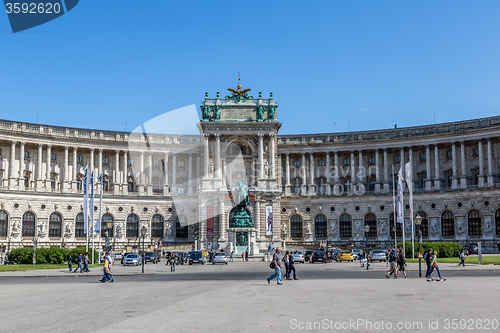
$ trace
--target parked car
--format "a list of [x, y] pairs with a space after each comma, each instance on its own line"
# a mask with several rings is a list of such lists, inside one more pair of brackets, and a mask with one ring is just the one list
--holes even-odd
[[359, 260], [359, 257], [360, 253], [364, 252], [360, 249], [352, 249], [352, 251], [351, 249], [354, 260]]
[[326, 255], [324, 251], [314, 251], [311, 257], [310, 258], [310, 262], [314, 264], [316, 262], [328, 263], [327, 262], [327, 260]]
[[202, 265], [206, 264], [205, 263], [205, 257], [202, 256], [202, 252], [200, 251], [193, 251], [189, 257], [189, 265], [191, 265], [194, 263], [199, 263]]
[[138, 266], [141, 262], [141, 257], [136, 253], [129, 253], [123, 260], [123, 265], [127, 266], [129, 265], [133, 265]]
[[305, 262], [308, 262], [310, 260], [310, 256], [312, 255], [314, 251], [312, 250], [308, 250], [305, 252], [305, 256], [304, 258]]
[[332, 260], [337, 260], [337, 257], [340, 252], [340, 250], [338, 249], [332, 249], [331, 252], [331, 260], [334, 261]]
[[215, 254], [213, 257], [212, 264], [214, 265], [217, 263], [222, 263], [227, 265], [228, 263], [227, 255], [226, 254], [222, 252], [217, 252], [219, 253], [215, 253]]
[[123, 266], [124, 262], [124, 258], [128, 255], [134, 253], [132, 252], [127, 252], [123, 254], [121, 259], [121, 263]]
[[381, 262], [383, 262], [387, 260], [386, 253], [386, 251], [382, 250], [372, 250], [368, 255], [368, 260], [371, 262], [375, 261], [373, 260], [378, 260]]
[[[101, 252], [100, 259], [99, 257], [100, 263], [104, 263], [105, 259], [105, 252]], [[115, 259], [115, 256], [111, 251], [110, 256], [111, 259], [114, 263]]]
[[478, 254], [478, 246], [474, 244], [471, 244], [468, 252], [470, 253], [468, 254]]
[[353, 262], [354, 260], [351, 250], [341, 250], [338, 255], [337, 257], [337, 261], [349, 261]]
[[4, 258], [4, 265], [8, 265], [15, 264], [15, 263], [9, 260], [8, 255], [7, 253]]
[[113, 259], [114, 261], [119, 260], [121, 260], [123, 256], [121, 253], [115, 253]]
[[145, 263], [149, 262], [153, 262], [151, 263], [155, 264], [157, 263], [155, 253], [151, 251], [149, 252], [145, 252], [145, 256], [144, 254], [145, 259]]
[[295, 263], [300, 263], [304, 264], [305, 260], [304, 258], [304, 254], [303, 253], [299, 251], [295, 251], [293, 254], [293, 258]]

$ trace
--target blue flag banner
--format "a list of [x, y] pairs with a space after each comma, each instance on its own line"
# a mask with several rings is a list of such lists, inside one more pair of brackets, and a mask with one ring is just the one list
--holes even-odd
[[98, 218], [94, 227], [94, 232], [100, 235], [101, 231], [101, 216], [102, 198], [102, 172], [97, 178], [97, 182], [101, 185], [100, 188], [99, 210], [99, 213]]
[[403, 223], [403, 180], [402, 169], [401, 167], [398, 173], [397, 190], [397, 202], [396, 206], [397, 212], [397, 223]]
[[83, 204], [84, 224], [84, 231], [85, 235], [87, 233], [88, 217], [88, 190], [87, 186], [88, 180], [88, 166], [86, 166], [84, 170], [84, 174], [83, 191], [84, 196], [83, 200]]
[[90, 182], [90, 196], [89, 209], [90, 221], [89, 225], [92, 226], [94, 225], [94, 219], [93, 221], [94, 211], [94, 170], [91, 171]]

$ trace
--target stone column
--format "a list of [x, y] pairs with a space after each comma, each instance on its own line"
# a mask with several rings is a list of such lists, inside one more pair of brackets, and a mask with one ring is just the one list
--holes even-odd
[[301, 175], [302, 179], [301, 191], [301, 195], [307, 195], [307, 188], [306, 169], [306, 161], [305, 154], [306, 153], [302, 152]]
[[[201, 159], [199, 154], [198, 153], [196, 158], [197, 166], [197, 180], [195, 184], [195, 185], [197, 189], [199, 187], [201, 178]], [[195, 190], [195, 192], [197, 192], [196, 188]]]
[[478, 140], [478, 150], [479, 168], [478, 183], [478, 187], [483, 188], [485, 184], [484, 183], [484, 162], [483, 149], [482, 140]]
[[215, 171], [216, 177], [214, 178], [221, 180], [222, 178], [221, 159], [221, 149], [220, 138], [221, 138], [220, 134], [216, 134], [215, 156]]
[[139, 195], [144, 195], [144, 186], [145, 182], [144, 169], [144, 152], [142, 151], [140, 151], [139, 156], [139, 177], [138, 182], [139, 184], [138, 189]]
[[255, 209], [254, 216], [255, 220], [254, 222], [254, 226], [257, 230], [257, 237], [260, 238], [265, 238], [265, 229], [264, 227], [263, 234], [264, 235], [261, 235], [260, 230], [261, 230], [260, 225], [260, 202], [257, 198], [255, 201]]
[[115, 153], [115, 173], [113, 181], [113, 193], [116, 195], [118, 195], [120, 191], [119, 192], [120, 181], [119, 162], [119, 154], [120, 156], [119, 150], [116, 150]]
[[193, 188], [192, 163], [192, 153], [189, 153], [188, 162], [188, 195], [192, 196], [193, 194]]
[[124, 151], [122, 160], [123, 168], [123, 174], [122, 191], [123, 195], [127, 195], [129, 193], [128, 188], [128, 152], [126, 151]]
[[269, 177], [270, 179], [274, 179], [276, 178], [275, 171], [276, 170], [275, 165], [275, 135], [276, 134], [272, 133], [270, 134], [269, 135], [270, 144], [269, 159]]
[[205, 133], [203, 137], [204, 143], [204, 178], [208, 179], [209, 177], [209, 144], [208, 139], [209, 141], [209, 136], [206, 134]]
[[[72, 193], [76, 193], [77, 191], [77, 148], [75, 147], [73, 147], [73, 152], [72, 171], [72, 177], [71, 181], [72, 181], [71, 191]], [[39, 144], [39, 155], [41, 152], [41, 147]], [[38, 188], [38, 183], [37, 186]]]
[[400, 167], [404, 176], [405, 173], [405, 158], [404, 147], [401, 147], [400, 150]]
[[492, 139], [488, 138], [487, 143], [487, 151], [488, 165], [487, 184], [490, 187], [494, 185], [493, 178], [493, 164], [492, 149], [491, 140]]
[[168, 152], [165, 152], [164, 155], [164, 187], [163, 192], [164, 196], [167, 196], [169, 191], [168, 170], [168, 158], [169, 160]]
[[359, 183], [364, 183], [365, 181], [365, 173], [363, 161], [363, 155], [362, 150], [360, 150], [358, 151], [359, 157], [359, 170], [358, 172], [359, 176], [359, 180], [358, 178]]
[[426, 179], [425, 183], [426, 187], [425, 186], [426, 191], [430, 191], [432, 188], [432, 183], [431, 178], [432, 180], [431, 171], [431, 167], [430, 160], [431, 162], [430, 150], [430, 146], [428, 145], [426, 145]]
[[227, 240], [227, 227], [226, 223], [227, 217], [225, 213], [224, 201], [222, 198], [219, 202], [219, 242], [226, 242]]
[[285, 195], [289, 196], [291, 194], [290, 187], [290, 164], [289, 153], [286, 153], [286, 161], [285, 180]]
[[331, 180], [330, 173], [331, 167], [330, 156], [330, 152], [326, 152], [326, 175], [325, 194], [327, 195], [331, 195]]
[[[24, 190], [25, 189], [24, 174], [25, 165], [24, 160], [24, 155], [25, 143], [23, 142], [21, 142], [20, 147], [20, 153], [19, 168], [18, 187], [20, 190]], [[29, 181], [28, 179], [28, 183], [29, 185]]]
[[69, 148], [70, 147], [66, 146], [64, 148], [64, 164], [63, 183], [63, 193], [67, 193], [69, 189], [69, 184], [68, 180], [69, 176]]
[[[36, 187], [37, 191], [42, 191], [42, 159], [43, 157], [42, 144], [38, 144], [38, 148], [37, 165], [37, 172]], [[75, 160], [76, 162], [76, 158], [75, 156]], [[75, 187], [76, 189], [76, 184]]]
[[388, 159], [388, 154], [387, 149], [384, 149], [383, 152], [384, 158], [383, 156], [384, 162], [384, 174], [383, 191], [385, 192], [389, 192], [389, 175], [388, 168], [389, 164]]
[[91, 172], [95, 170], [95, 169], [94, 165], [95, 167], [94, 154], [94, 149], [91, 148], [90, 151], [90, 163], [89, 174], [89, 178], [90, 180], [90, 176]]
[[375, 176], [376, 180], [375, 185], [375, 193], [380, 193], [381, 189], [380, 172], [380, 158], [379, 149], [376, 149], [375, 152]]
[[452, 176], [453, 174], [452, 181], [452, 189], [457, 189], [458, 187], [458, 174], [457, 167], [456, 148], [456, 144], [454, 141], [452, 144]]
[[461, 185], [461, 188], [467, 188], [466, 170], [465, 157], [465, 148], [464, 141], [461, 141], [461, 177], [460, 181]]
[[316, 191], [316, 186], [314, 180], [315, 180], [314, 167], [314, 153], [311, 152], [310, 155], [310, 168], [309, 172], [310, 172], [309, 176], [310, 180], [309, 191], [309, 195], [315, 195]]
[[17, 184], [16, 185], [15, 170], [15, 156], [16, 142], [12, 141], [11, 144], [11, 151], [9, 167], [9, 188], [10, 190], [14, 190]]
[[173, 186], [177, 186], [177, 179], [176, 175], [177, 163], [176, 153], [172, 153], [172, 184]]
[[[98, 149], [98, 175], [103, 174], [103, 151], [102, 149]], [[102, 176], [104, 177], [104, 175]], [[104, 182], [104, 178], [103, 179]]]
[[440, 174], [439, 155], [439, 148], [437, 143], [435, 146], [434, 144], [434, 151], [435, 165], [435, 169], [434, 188], [436, 189], [440, 189], [441, 185], [440, 180]]
[[257, 186], [257, 160], [256, 162], [255, 157], [253, 157], [252, 160], [252, 186]]
[[148, 174], [147, 191], [147, 195], [152, 196], [153, 194], [152, 182], [152, 178], [153, 172], [152, 173], [153, 161], [153, 153], [151, 152], [149, 153], [148, 154]]
[[354, 184], [355, 184], [357, 180], [356, 175], [355, 159], [354, 155], [354, 151], [351, 151], [350, 161], [351, 171], [351, 183]]
[[334, 156], [334, 169], [335, 167], [334, 182], [336, 184], [338, 184], [339, 180], [339, 168], [340, 170], [339, 164], [338, 153], [339, 152], [335, 151]]
[[51, 191], [51, 180], [50, 176], [51, 170], [51, 145], [47, 145], [47, 149], [46, 166], [46, 171], [45, 190], [47, 191]]
[[260, 179], [264, 178], [264, 169], [263, 146], [263, 134], [258, 134], [258, 157], [259, 169], [259, 173], [258, 178]]

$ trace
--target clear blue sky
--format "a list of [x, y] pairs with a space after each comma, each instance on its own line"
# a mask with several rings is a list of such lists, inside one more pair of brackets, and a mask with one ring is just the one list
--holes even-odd
[[420, 125], [436, 123], [498, 115], [500, 108], [500, 1], [247, 1], [182, 1], [82, 0], [71, 12], [51, 22], [25, 32], [12, 34], [6, 14], [0, 12], [0, 118], [36, 122], [38, 109], [39, 123], [79, 127], [124, 130], [127, 120], [129, 130], [162, 113], [194, 103], [198, 108], [207, 90], [212, 98], [218, 90], [225, 97], [227, 87], [235, 87], [240, 71], [243, 88], [251, 88], [255, 97], [261, 90], [266, 98], [271, 90], [279, 106], [278, 112], [282, 134], [353, 131]]

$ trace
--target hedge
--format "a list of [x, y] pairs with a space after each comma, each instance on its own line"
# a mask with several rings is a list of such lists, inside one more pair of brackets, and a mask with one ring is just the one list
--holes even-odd
[[[36, 255], [36, 263], [41, 264], [62, 264], [66, 263], [70, 253], [72, 256], [72, 262], [76, 263], [79, 253], [85, 254], [85, 247], [79, 247], [71, 250], [67, 250], [63, 248], [55, 247], [49, 248], [37, 248]], [[31, 264], [33, 259], [33, 247], [27, 248], [18, 248], [13, 250], [8, 254], [9, 260], [10, 260], [18, 264]], [[98, 254], [95, 250], [94, 255], [95, 260], [99, 260]], [[89, 261], [91, 261], [91, 250], [90, 248]]]
[[[454, 257], [458, 257], [460, 251], [464, 248], [460, 244], [452, 242], [422, 242], [421, 245], [421, 252], [424, 252], [431, 248], [435, 251], [437, 251], [437, 256], [443, 258]], [[405, 241], [405, 253], [407, 258], [412, 257], [412, 245], [411, 241]], [[415, 247], [415, 258], [419, 257], [418, 256], [418, 242], [415, 242], [414, 249]], [[403, 246], [402, 241], [396, 245], [400, 248], [404, 247]]]

